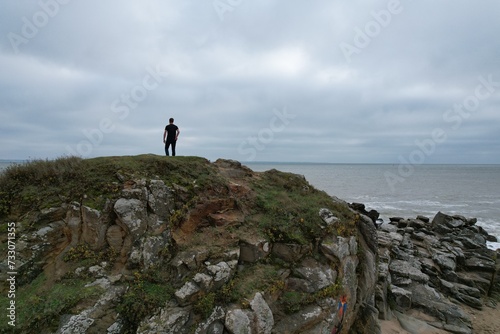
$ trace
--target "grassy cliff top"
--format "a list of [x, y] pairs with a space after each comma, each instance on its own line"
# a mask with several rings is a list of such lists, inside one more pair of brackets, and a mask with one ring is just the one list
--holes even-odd
[[[146, 154], [148, 155], [105, 157], [86, 159], [71, 157], [65, 157], [52, 160], [37, 160], [22, 164], [10, 166], [0, 177], [0, 222], [21, 221], [30, 218], [30, 214], [46, 209], [74, 202], [99, 210], [103, 209], [106, 201], [119, 199], [125, 186], [138, 180], [161, 180], [178, 195], [176, 206], [186, 212], [198, 202], [206, 200], [211, 197], [224, 198], [234, 198], [245, 216], [245, 221], [258, 223], [274, 241], [292, 241], [304, 243], [321, 236], [318, 212], [320, 208], [328, 208], [344, 222], [351, 222], [354, 216], [345, 205], [333, 201], [329, 195], [312, 187], [302, 176], [273, 170], [260, 173], [254, 172], [236, 162], [224, 163], [212, 162], [200, 157], [169, 157]], [[232, 185], [242, 183], [245, 190], [242, 196], [231, 190]], [[184, 217], [180, 211], [172, 218], [177, 226]], [[341, 235], [349, 231], [339, 231]]]

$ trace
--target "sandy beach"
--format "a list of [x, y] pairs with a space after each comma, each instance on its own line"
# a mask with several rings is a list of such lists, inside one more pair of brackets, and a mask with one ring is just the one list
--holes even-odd
[[[487, 302], [481, 311], [462, 305], [462, 308], [470, 315], [473, 326], [473, 334], [496, 334], [500, 333], [500, 308], [498, 304], [493, 302]], [[423, 329], [417, 332], [411, 332], [404, 329], [395, 316], [393, 319], [380, 322], [382, 334], [445, 334], [450, 332], [435, 329]]]

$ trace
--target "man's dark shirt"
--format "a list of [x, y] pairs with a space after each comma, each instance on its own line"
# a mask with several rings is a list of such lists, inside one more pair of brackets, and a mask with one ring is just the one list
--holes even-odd
[[166, 142], [171, 143], [175, 142], [175, 139], [178, 128], [177, 126], [173, 124], [170, 124], [166, 126], [165, 129], [167, 131], [167, 135]]

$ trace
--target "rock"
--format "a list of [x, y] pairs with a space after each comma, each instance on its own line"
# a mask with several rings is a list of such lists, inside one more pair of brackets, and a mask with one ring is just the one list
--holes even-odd
[[312, 258], [307, 258], [301, 262], [301, 266], [293, 271], [297, 276], [302, 278], [309, 282], [312, 288], [312, 292], [316, 292], [328, 286], [335, 284], [337, 277], [337, 272], [326, 265], [322, 265]]
[[338, 236], [333, 236], [325, 238], [321, 243], [320, 248], [321, 250], [326, 256], [334, 261], [342, 261], [343, 259], [351, 254], [350, 251], [349, 239]]
[[161, 309], [160, 313], [142, 321], [137, 330], [136, 334], [155, 334], [159, 333], [170, 334], [189, 334], [189, 325], [188, 327], [191, 312], [190, 308], [179, 307], [172, 303], [167, 303], [166, 307]]
[[213, 277], [203, 273], [198, 273], [194, 276], [193, 280], [200, 288], [206, 292], [211, 290], [213, 285], [213, 281], [214, 279]]
[[228, 263], [222, 261], [215, 265], [207, 265], [207, 269], [210, 275], [214, 277], [213, 284], [214, 282], [214, 288], [220, 288], [224, 284], [228, 282], [232, 275], [237, 264], [237, 261], [231, 261]]
[[364, 215], [360, 215], [357, 224], [359, 231], [363, 237], [366, 242], [367, 247], [374, 253], [377, 253], [378, 245], [377, 231], [376, 226], [372, 223], [371, 219]]
[[304, 256], [312, 251], [311, 245], [288, 244], [280, 243], [275, 243], [272, 247], [272, 255], [277, 257], [285, 261], [290, 263], [294, 263], [300, 261]]
[[126, 233], [121, 226], [117, 225], [112, 225], [107, 229], [106, 234], [106, 240], [108, 244], [111, 248], [117, 252], [121, 250], [124, 240], [125, 235]]
[[468, 257], [465, 261], [465, 267], [469, 270], [475, 270], [491, 272], [495, 272], [496, 268], [495, 262], [494, 261], [490, 259], [486, 259], [478, 256], [470, 256], [472, 257]]
[[128, 199], [122, 198], [117, 200], [114, 206], [114, 211], [116, 214], [121, 227], [131, 234], [134, 240], [139, 240], [146, 231], [148, 224], [146, 207], [144, 203], [137, 199]]
[[82, 240], [89, 245], [90, 245], [91, 249], [98, 250], [102, 249], [104, 247], [106, 240], [106, 231], [108, 227], [107, 220], [101, 218], [101, 212], [97, 210], [84, 206], [81, 207], [82, 219]]
[[457, 264], [456, 266], [455, 256], [452, 254], [448, 253], [436, 252], [432, 257], [432, 258], [437, 265], [442, 269], [440, 270], [447, 271], [445, 270], [455, 271]]
[[445, 333], [447, 332], [441, 331], [430, 325], [426, 322], [411, 316], [406, 315], [406, 314], [395, 311], [394, 313], [402, 328], [410, 333], [415, 334], [422, 334], [431, 333], [435, 334], [440, 333]]
[[143, 243], [142, 241], [143, 246], [142, 255], [143, 262], [143, 266], [147, 269], [154, 266], [159, 265], [163, 258], [163, 255], [169, 255], [167, 254], [163, 254], [165, 250], [172, 244], [169, 231], [167, 229], [162, 235], [156, 236], [145, 237]]
[[185, 306], [190, 304], [197, 300], [197, 298], [200, 292], [200, 288], [193, 282], [189, 281], [184, 284], [182, 288], [178, 290], [174, 293], [176, 299], [180, 306]]
[[[78, 314], [67, 317], [63, 320], [55, 334], [76, 333], [81, 333], [83, 334], [88, 332], [90, 327], [96, 322], [100, 315], [104, 314], [115, 305], [120, 296], [125, 292], [125, 288], [120, 286], [108, 286], [105, 291], [105, 292], [93, 306], [84, 310]], [[105, 328], [112, 324], [110, 323]]]
[[323, 310], [318, 306], [312, 305], [306, 307], [302, 309], [298, 312], [291, 315], [287, 316], [282, 319], [275, 325], [274, 329], [274, 333], [292, 333], [296, 334], [309, 333], [307, 329], [320, 322], [322, 318]]
[[170, 210], [174, 209], [173, 202], [173, 193], [171, 189], [165, 185], [164, 181], [160, 180], [154, 180], [154, 179], [149, 182], [148, 204], [154, 213], [158, 216], [161, 221], [167, 221], [170, 216]]
[[272, 312], [269, 306], [264, 299], [261, 293], [257, 292], [254, 297], [250, 302], [250, 306], [252, 310], [255, 315], [255, 324], [254, 328], [256, 329], [256, 333], [267, 334], [271, 334], [274, 324], [274, 317]]
[[450, 233], [453, 229], [462, 227], [465, 225], [464, 221], [456, 216], [452, 217], [441, 212], [438, 212], [435, 216], [432, 221], [432, 229], [437, 232], [443, 234]]
[[370, 218], [374, 225], [377, 227], [377, 222], [379, 218], [380, 214], [375, 210], [371, 209], [373, 210], [368, 211], [365, 209], [365, 205], [361, 203], [352, 203], [348, 205], [352, 208], [352, 209], [369, 218]]
[[319, 214], [322, 220], [326, 225], [324, 226], [328, 226], [333, 224], [338, 221], [340, 220], [335, 216], [333, 214], [330, 210], [325, 208], [321, 208], [319, 211]]
[[427, 285], [421, 285], [419, 284], [410, 286], [409, 289], [412, 293], [412, 303], [421, 307], [432, 316], [436, 317], [447, 325], [454, 326], [462, 326], [468, 328], [470, 334], [471, 321], [469, 315], [458, 306], [450, 302], [442, 295], [432, 288]]
[[199, 325], [195, 331], [195, 334], [223, 334], [224, 328], [224, 321], [226, 314], [223, 308], [219, 306], [216, 306], [209, 317]]
[[400, 277], [409, 278], [417, 282], [427, 283], [429, 279], [429, 276], [423, 273], [420, 268], [416, 263], [411, 264], [406, 261], [397, 260], [393, 260], [389, 266], [390, 270], [392, 274], [400, 276]]
[[421, 221], [425, 223], [429, 223], [430, 222], [430, 218], [422, 215], [418, 215], [416, 218], [416, 219]]
[[225, 327], [230, 334], [252, 334], [251, 325], [251, 321], [246, 312], [240, 309], [229, 310], [226, 314], [225, 321]]
[[270, 251], [271, 251], [269, 243], [266, 239], [246, 238], [240, 241], [240, 256], [239, 260], [245, 262], [256, 262], [264, 258], [269, 255]]
[[402, 288], [392, 285], [390, 288], [390, 297], [393, 301], [396, 306], [397, 310], [402, 312], [406, 311], [410, 309], [412, 305], [412, 295], [411, 291], [406, 290]]

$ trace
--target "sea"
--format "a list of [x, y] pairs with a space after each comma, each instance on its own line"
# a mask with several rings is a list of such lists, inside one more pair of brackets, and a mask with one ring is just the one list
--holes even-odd
[[439, 211], [451, 215], [459, 215], [469, 218], [477, 218], [477, 224], [481, 226], [490, 234], [496, 237], [499, 242], [488, 242], [488, 247], [492, 249], [500, 248], [500, 165], [458, 165], [424, 164], [420, 165], [376, 164], [345, 164], [299, 163], [246, 162], [245, 165], [257, 172], [273, 169], [303, 175], [312, 186], [349, 203], [357, 202], [365, 204], [367, 210], [376, 209], [384, 223], [388, 223], [390, 217], [416, 218], [417, 215], [428, 216], [431, 220]]
[[[273, 169], [303, 175], [312, 186], [349, 203], [357, 202], [365, 204], [367, 210], [376, 209], [384, 223], [388, 223], [390, 217], [416, 218], [417, 215], [428, 216], [431, 220], [439, 211], [451, 215], [459, 215], [469, 218], [476, 218], [478, 222], [488, 233], [496, 237], [499, 242], [489, 242], [488, 247], [492, 249], [500, 249], [500, 165], [456, 165], [426, 164], [411, 166], [392, 164], [349, 164], [303, 163], [253, 162], [242, 163], [257, 172]], [[22, 161], [0, 160], [0, 172], [13, 163], [22, 163]]]

